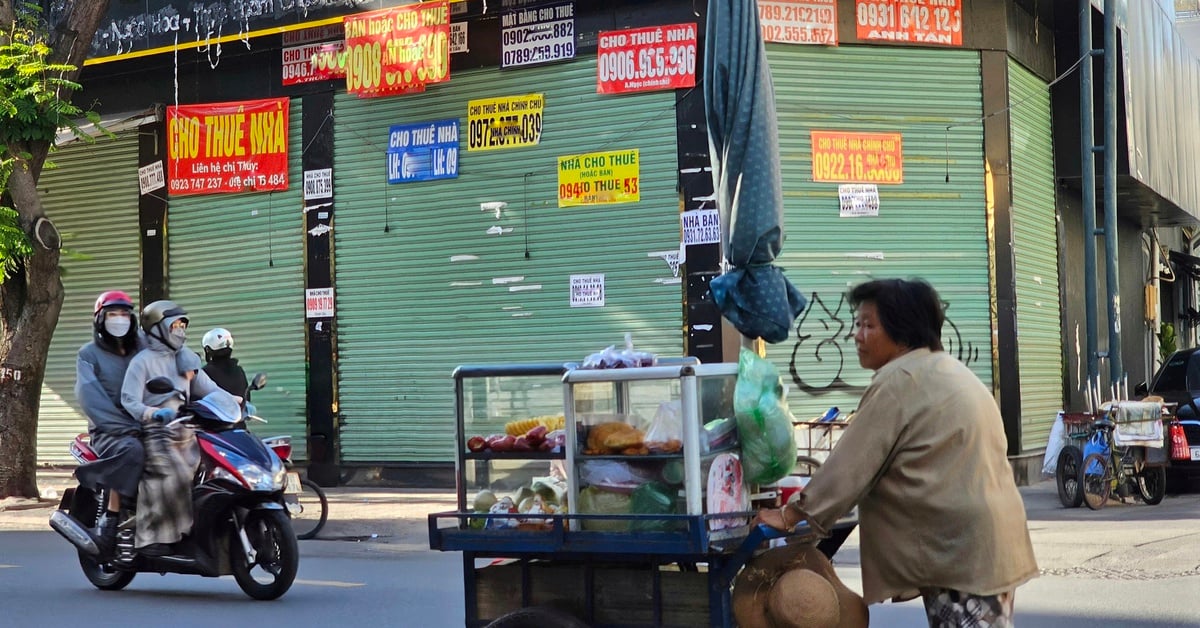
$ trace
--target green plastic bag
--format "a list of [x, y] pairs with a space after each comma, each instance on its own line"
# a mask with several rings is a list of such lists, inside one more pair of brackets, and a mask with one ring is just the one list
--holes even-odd
[[[652, 482], [641, 485], [631, 493], [630, 514], [650, 514], [655, 515], [674, 514], [676, 505], [675, 492], [666, 485], [658, 482]], [[668, 531], [675, 528], [675, 521], [662, 519], [635, 519], [630, 522], [630, 531]]]
[[734, 394], [734, 407], [742, 453], [741, 460], [744, 476], [748, 482], [758, 484], [772, 483], [792, 472], [797, 456], [792, 415], [787, 408], [782, 381], [775, 366], [752, 351], [742, 348], [739, 357], [738, 377]]

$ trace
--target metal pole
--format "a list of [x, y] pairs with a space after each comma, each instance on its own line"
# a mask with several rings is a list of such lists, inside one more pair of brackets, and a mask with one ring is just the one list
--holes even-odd
[[1080, 67], [1081, 170], [1084, 259], [1084, 274], [1087, 382], [1093, 382], [1099, 375], [1098, 352], [1098, 324], [1096, 312], [1097, 295], [1096, 264], [1096, 179], [1095, 169], [1093, 63], [1092, 22], [1092, 8], [1090, 0], [1080, 0], [1079, 34], [1080, 42], [1080, 54], [1087, 57]]
[[1104, 72], [1103, 83], [1104, 115], [1104, 170], [1103, 179], [1105, 222], [1104, 230], [1106, 255], [1106, 272], [1108, 316], [1108, 351], [1111, 382], [1118, 382], [1124, 374], [1121, 356], [1121, 319], [1118, 262], [1117, 203], [1116, 179], [1117, 171], [1116, 105], [1118, 55], [1117, 46], [1117, 15], [1116, 0], [1105, 0], [1104, 31]]

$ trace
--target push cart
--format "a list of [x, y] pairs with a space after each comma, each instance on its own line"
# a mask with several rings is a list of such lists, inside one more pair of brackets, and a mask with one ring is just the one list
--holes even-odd
[[1102, 508], [1113, 493], [1122, 500], [1135, 494], [1148, 505], [1158, 505], [1165, 495], [1167, 457], [1162, 429], [1162, 418], [1170, 418], [1170, 406], [1162, 403], [1118, 401], [1106, 404], [1095, 412], [1065, 412], [1060, 415], [1064, 444], [1057, 458], [1055, 473], [1059, 499], [1063, 506], [1073, 508], [1086, 504], [1093, 509]]
[[[741, 479], [736, 432], [729, 429], [736, 364], [703, 364], [682, 360], [664, 365], [608, 370], [583, 370], [552, 364], [459, 367], [453, 375], [457, 394], [458, 510], [428, 515], [430, 545], [435, 550], [463, 552], [465, 626], [732, 626], [731, 583], [743, 565], [769, 539], [783, 535], [751, 523], [750, 488]], [[514, 452], [505, 437], [539, 435], [556, 424], [560, 414], [565, 438], [559, 448], [529, 437]], [[519, 512], [506, 511], [509, 498]], [[853, 527], [854, 521], [844, 521], [837, 528]]]

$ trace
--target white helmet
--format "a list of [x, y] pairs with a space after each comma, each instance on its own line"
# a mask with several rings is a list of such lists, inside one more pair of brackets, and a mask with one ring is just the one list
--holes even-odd
[[205, 348], [210, 351], [215, 351], [226, 348], [231, 349], [234, 347], [234, 340], [231, 333], [227, 330], [223, 328], [214, 328], [205, 333], [202, 342]]

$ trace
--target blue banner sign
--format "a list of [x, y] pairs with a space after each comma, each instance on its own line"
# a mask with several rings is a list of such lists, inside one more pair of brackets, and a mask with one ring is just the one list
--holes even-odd
[[390, 127], [387, 154], [388, 183], [402, 183], [452, 178], [458, 177], [459, 128], [457, 119], [448, 119], [408, 125], [395, 125]]

